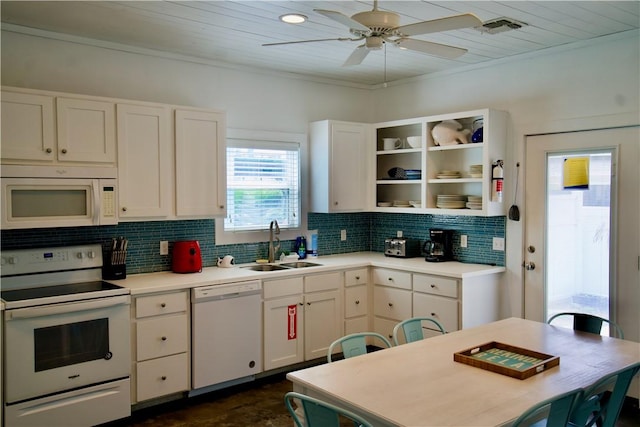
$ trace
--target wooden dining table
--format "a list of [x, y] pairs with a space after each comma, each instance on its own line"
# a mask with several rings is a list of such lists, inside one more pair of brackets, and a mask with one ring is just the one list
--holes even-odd
[[[498, 426], [509, 425], [529, 407], [555, 395], [577, 388], [584, 388], [596, 382], [599, 378], [640, 361], [640, 343], [596, 335], [518, 318], [509, 318], [480, 326], [462, 330], [338, 361], [288, 373], [287, 377], [293, 384], [294, 391], [313, 396], [360, 414], [376, 426]], [[559, 364], [525, 379], [519, 379], [455, 361], [454, 354], [493, 341], [558, 357]]]

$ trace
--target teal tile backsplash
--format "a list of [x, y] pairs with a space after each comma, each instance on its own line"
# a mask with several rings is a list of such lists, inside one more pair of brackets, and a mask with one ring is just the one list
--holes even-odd
[[[320, 256], [361, 251], [383, 252], [385, 238], [396, 236], [398, 229], [406, 236], [426, 241], [429, 228], [441, 228], [457, 230], [454, 239], [454, 255], [458, 261], [505, 266], [505, 252], [492, 250], [492, 237], [505, 237], [505, 217], [487, 217], [450, 216], [411, 214], [364, 213], [328, 214], [310, 213], [308, 217], [308, 229], [318, 231], [318, 252]], [[127, 274], [171, 270], [171, 256], [159, 256], [159, 241], [168, 240], [171, 254], [172, 242], [182, 240], [199, 240], [205, 267], [215, 266], [219, 256], [232, 254], [238, 263], [248, 263], [260, 258], [266, 258], [268, 246], [267, 242], [251, 244], [225, 245], [216, 246], [214, 242], [215, 232], [214, 220], [158, 221], [121, 223], [116, 226], [13, 230], [1, 230], [1, 250], [13, 249], [100, 243], [106, 249], [113, 238], [123, 236], [129, 240], [127, 259]], [[459, 248], [460, 234], [468, 235], [468, 248]], [[282, 241], [282, 250], [292, 251], [294, 241]], [[347, 239], [341, 242], [341, 230], [346, 230]]]

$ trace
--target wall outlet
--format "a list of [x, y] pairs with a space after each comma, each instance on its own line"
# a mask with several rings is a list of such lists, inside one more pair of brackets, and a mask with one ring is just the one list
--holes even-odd
[[397, 237], [399, 238], [403, 237], [403, 232], [400, 230], [398, 230], [397, 233]]
[[168, 255], [169, 251], [169, 246], [168, 241], [160, 241], [160, 247], [159, 249], [160, 255]]
[[460, 247], [465, 248], [467, 247], [467, 235], [461, 235], [460, 238]]
[[342, 229], [340, 233], [340, 237], [341, 241], [346, 241], [347, 237], [346, 230]]
[[500, 251], [504, 251], [505, 249], [505, 240], [504, 238], [494, 237], [493, 240], [493, 250]]

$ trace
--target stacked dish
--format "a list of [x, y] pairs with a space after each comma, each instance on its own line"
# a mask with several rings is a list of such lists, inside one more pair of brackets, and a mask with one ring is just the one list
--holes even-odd
[[458, 171], [444, 170], [435, 175], [440, 179], [456, 179], [461, 178], [461, 173]]
[[482, 178], [483, 172], [483, 168], [482, 164], [478, 164], [480, 165], [470, 165], [470, 170], [469, 170], [471, 178]]
[[461, 195], [437, 195], [436, 207], [444, 209], [460, 209], [465, 208], [466, 204], [467, 196]]
[[396, 207], [411, 207], [409, 201], [406, 201], [396, 200], [393, 202], [393, 206]]
[[393, 204], [390, 202], [378, 202], [377, 205], [379, 207], [391, 207]]
[[481, 210], [482, 208], [482, 197], [480, 196], [468, 196], [468, 202], [466, 203], [466, 207], [470, 209], [477, 210]]

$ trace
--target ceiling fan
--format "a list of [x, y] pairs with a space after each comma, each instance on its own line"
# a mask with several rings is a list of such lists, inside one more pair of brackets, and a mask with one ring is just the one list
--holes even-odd
[[357, 47], [342, 66], [358, 65], [363, 61], [370, 51], [380, 49], [387, 43], [398, 47], [448, 59], [454, 59], [466, 53], [466, 49], [410, 38], [412, 36], [445, 31], [479, 26], [483, 23], [479, 18], [470, 13], [399, 26], [399, 13], [378, 10], [378, 1], [374, 0], [373, 10], [355, 14], [349, 17], [337, 11], [314, 9], [314, 11], [348, 27], [352, 37], [306, 40], [262, 44], [268, 46], [327, 41], [357, 41], [364, 40], [364, 44]]

